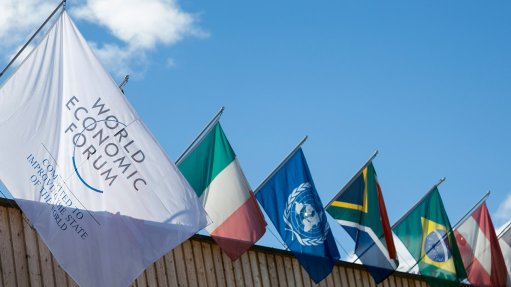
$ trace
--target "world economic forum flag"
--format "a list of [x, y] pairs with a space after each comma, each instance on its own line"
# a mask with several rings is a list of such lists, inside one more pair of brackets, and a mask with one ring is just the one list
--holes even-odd
[[165, 154], [96, 57], [69, 17], [65, 10], [39, 44], [0, 89], [0, 132], [2, 136], [0, 154], [0, 178], [64, 270], [81, 286], [127, 286], [147, 267], [170, 250], [207, 225], [208, 220], [201, 203], [185, 179]]
[[288, 247], [294, 254], [312, 279], [318, 283], [330, 274], [336, 262], [340, 257], [321, 202], [316, 190], [302, 150], [300, 148], [257, 192], [256, 197]]
[[382, 193], [372, 162], [371, 162], [356, 174], [352, 181], [344, 188], [338, 194], [326, 208], [326, 210], [346, 231], [356, 243], [355, 249], [355, 253], [362, 262], [377, 284], [383, 281], [394, 272], [397, 267], [398, 263], [396, 251], [393, 240], [392, 234]]

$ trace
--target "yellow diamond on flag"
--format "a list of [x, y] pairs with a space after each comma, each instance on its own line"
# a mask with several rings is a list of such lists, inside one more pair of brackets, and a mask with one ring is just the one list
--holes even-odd
[[446, 227], [431, 220], [421, 217], [422, 227], [423, 232], [422, 249], [423, 262], [437, 267], [451, 273], [456, 273], [453, 258], [452, 260], [451, 248], [449, 244], [449, 238], [447, 235], [448, 231]]

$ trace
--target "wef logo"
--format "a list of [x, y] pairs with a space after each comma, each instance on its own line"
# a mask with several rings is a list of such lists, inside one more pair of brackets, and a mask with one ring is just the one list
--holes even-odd
[[70, 136], [72, 143], [72, 151], [71, 160], [75, 174], [85, 187], [97, 193], [104, 193], [106, 188], [114, 187], [120, 181], [127, 181], [132, 189], [136, 191], [141, 191], [147, 186], [147, 182], [143, 175], [139, 172], [138, 167], [146, 160], [144, 151], [137, 147], [137, 143], [129, 131], [129, 125], [119, 121], [117, 116], [98, 98], [90, 107], [80, 105], [80, 100], [74, 96], [67, 101], [66, 105], [71, 121], [65, 128], [64, 133]]

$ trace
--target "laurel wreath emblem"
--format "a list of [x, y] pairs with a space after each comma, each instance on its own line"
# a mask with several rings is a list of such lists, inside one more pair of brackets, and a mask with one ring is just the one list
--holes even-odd
[[296, 188], [292, 192], [288, 197], [285, 210], [283, 215], [284, 223], [288, 226], [287, 230], [291, 231], [301, 245], [311, 246], [323, 244], [328, 234], [329, 228], [328, 224], [325, 226], [323, 234], [321, 236], [312, 238], [308, 237], [302, 238], [299, 233], [294, 230], [293, 225], [290, 221], [290, 217], [292, 208], [294, 206], [294, 202], [297, 196], [302, 192], [307, 190], [311, 188], [311, 184], [307, 182], [301, 184]]

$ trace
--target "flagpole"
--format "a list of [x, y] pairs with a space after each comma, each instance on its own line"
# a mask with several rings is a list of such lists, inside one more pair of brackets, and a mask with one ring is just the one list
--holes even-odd
[[217, 113], [203, 129], [195, 138], [192, 142], [179, 157], [176, 161], [176, 165], [180, 165], [179, 164], [183, 159], [185, 155], [187, 155], [191, 148], [194, 147], [195, 143], [201, 138], [206, 131], [209, 131], [210, 127], [214, 126], [219, 120], [221, 116], [224, 111], [225, 107], [222, 106], [220, 110]]
[[4, 74], [17, 59], [26, 48], [37, 35], [49, 21], [60, 8], [64, 7], [65, 10], [66, 0], [63, 0], [55, 9], [50, 15], [37, 30], [24, 45], [13, 58], [7, 65], [0, 73], [0, 79]]
[[336, 199], [347, 189], [348, 185], [349, 186], [353, 183], [362, 172], [365, 167], [378, 155], [379, 151], [377, 149], [373, 154], [354, 176], [348, 181], [348, 183], [343, 186], [343, 187], [332, 199], [324, 208], [326, 208], [330, 206], [335, 200]]
[[488, 198], [491, 193], [490, 189], [468, 212], [452, 227], [453, 230], [457, 229], [473, 212], [476, 209]]
[[300, 142], [279, 164], [263, 181], [264, 182], [260, 183], [258, 187], [254, 190], [254, 194], [256, 194], [264, 184], [266, 184], [271, 177], [291, 158], [294, 154], [303, 144], [308, 138], [308, 136], [305, 136]]
[[129, 74], [127, 74], [122, 81], [118, 86], [120, 90], [124, 93], [124, 88], [128, 82], [130, 77]]
[[488, 191], [468, 212], [453, 226], [448, 231], [442, 238], [442, 240], [437, 241], [434, 245], [430, 247], [430, 249], [421, 256], [421, 258], [405, 273], [409, 273], [413, 268], [419, 264], [429, 251], [433, 250], [439, 243], [444, 241], [454, 230], [470, 216], [474, 210], [478, 208], [488, 197], [490, 195], [490, 191]]
[[445, 176], [444, 178], [443, 176], [439, 181], [439, 182], [434, 185], [412, 208], [409, 209], [407, 213], [400, 218], [397, 222], [392, 225], [391, 229], [392, 229], [400, 223], [401, 223], [403, 219], [407, 216], [421, 203], [423, 199], [427, 196], [436, 188], [446, 180]]
[[497, 237], [499, 240], [511, 227], [511, 221], [510, 221], [505, 228], [501, 231]]

